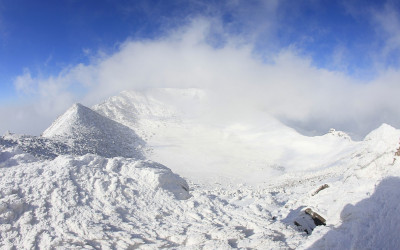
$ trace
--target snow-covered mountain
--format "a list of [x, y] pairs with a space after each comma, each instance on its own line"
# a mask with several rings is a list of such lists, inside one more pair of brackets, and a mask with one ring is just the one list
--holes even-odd
[[[101, 104], [94, 106], [93, 110], [135, 130], [147, 143], [146, 158], [162, 163], [177, 173], [197, 181], [214, 182], [222, 179], [235, 183], [259, 183], [266, 182], [278, 175], [300, 171], [311, 171], [316, 168], [327, 167], [333, 162], [351, 154], [358, 144], [354, 142], [344, 132], [332, 130], [324, 136], [310, 137], [303, 136], [262, 111], [255, 111], [250, 115], [242, 114], [235, 119], [221, 119], [213, 117], [220, 114], [214, 107], [209, 105], [211, 97], [205, 90], [191, 89], [156, 89], [140, 92], [126, 91], [117, 96], [112, 97]], [[241, 119], [245, 115], [246, 120]]]
[[61, 116], [47, 129], [42, 134], [43, 138], [48, 138], [65, 143], [72, 148], [80, 155], [91, 153], [106, 157], [114, 157], [118, 156], [132, 158], [143, 158], [141, 154], [141, 148], [145, 144], [143, 140], [137, 136], [135, 132], [127, 127], [119, 123], [107, 118], [88, 108], [80, 104], [75, 104]]
[[188, 249], [399, 249], [400, 216], [397, 211], [400, 200], [400, 130], [385, 124], [370, 133], [363, 141], [355, 142], [344, 132], [333, 130], [322, 136], [305, 137], [259, 110], [247, 115], [227, 114], [228, 118], [216, 119], [222, 112], [211, 109], [209, 92], [193, 89], [159, 89], [139, 92], [126, 91], [90, 109], [79, 104], [75, 105], [59, 118], [39, 137], [10, 134], [0, 137], [0, 248], [9, 249], [53, 248], [84, 249], [157, 249], [161, 248]]

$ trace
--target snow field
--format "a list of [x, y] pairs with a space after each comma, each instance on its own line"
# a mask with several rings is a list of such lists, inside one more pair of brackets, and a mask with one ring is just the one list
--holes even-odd
[[[355, 248], [382, 247], [390, 249], [398, 245], [396, 234], [400, 221], [400, 217], [396, 211], [399, 198], [400, 162], [394, 159], [400, 135], [399, 131], [384, 125], [368, 137], [349, 158], [339, 160], [335, 166], [312, 172], [282, 175], [271, 182], [257, 185], [221, 183], [190, 183], [190, 195], [186, 182], [161, 165], [152, 162], [121, 158], [108, 159], [100, 156], [90, 155], [78, 157], [60, 156], [53, 160], [38, 160], [14, 148], [3, 149], [0, 155], [1, 163], [1, 247], [31, 248], [36, 246], [43, 248], [127, 249], [133, 247], [144, 249], [172, 248], [177, 249], [221, 249], [244, 248], [269, 249], [312, 248], [347, 249], [348, 245]], [[308, 207], [321, 214], [327, 221], [327, 226], [316, 227], [310, 236], [294, 227], [293, 221]], [[328, 184], [329, 187], [313, 195], [321, 184]]]
[[[353, 142], [345, 133], [332, 130], [324, 136], [305, 137], [270, 117], [260, 115], [247, 121], [214, 124], [198, 117], [202, 115], [201, 103], [207, 96], [202, 91], [164, 89], [144, 93], [126, 92], [94, 107], [101, 115], [81, 105], [75, 105], [52, 124], [42, 137], [7, 135], [0, 138], [0, 248], [9, 249], [53, 248], [58, 249], [157, 249], [161, 248], [184, 249], [295, 249], [397, 249], [400, 245], [398, 236], [400, 221], [398, 206], [400, 199], [400, 160], [398, 155], [400, 131], [386, 124], [372, 132], [362, 142]], [[305, 208], [310, 208], [326, 219], [327, 226], [316, 226], [310, 236], [293, 223], [303, 216]], [[199, 113], [184, 113], [193, 109], [176, 109], [190, 105], [194, 104]], [[142, 153], [147, 157], [165, 165], [142, 159]], [[181, 178], [164, 165], [185, 178]]]
[[[46, 161], [24, 162], [20, 152], [16, 150], [13, 156], [2, 162], [1, 178], [1, 247], [8, 248], [16, 247], [26, 249], [35, 247], [47, 248], [125, 249], [132, 247], [155, 249], [163, 247], [194, 249], [198, 248], [213, 249], [217, 248], [228, 249], [235, 246], [259, 247], [264, 244], [283, 248], [286, 242], [270, 240], [277, 232], [267, 228], [272, 223], [267, 204], [271, 201], [268, 193], [264, 194], [238, 190], [227, 190], [223, 188], [198, 187], [189, 196], [186, 182], [161, 165], [144, 161], [138, 161], [120, 158], [108, 159], [93, 155], [88, 155], [80, 157], [60, 156], [53, 160]], [[18, 165], [9, 165], [14, 161], [18, 161]], [[258, 203], [265, 205], [254, 205]]]

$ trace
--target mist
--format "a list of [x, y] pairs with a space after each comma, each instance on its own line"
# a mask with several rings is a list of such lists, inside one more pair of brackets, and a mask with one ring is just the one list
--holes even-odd
[[90, 63], [67, 66], [58, 75], [46, 76], [32, 76], [29, 69], [15, 79], [15, 85], [25, 102], [17, 105], [11, 104], [0, 109], [1, 117], [8, 117], [0, 123], [0, 131], [10, 130], [17, 133], [40, 134], [54, 120], [76, 101], [90, 107], [123, 90], [143, 90], [151, 88], [195, 88], [204, 89], [215, 97], [206, 106], [211, 110], [219, 110], [223, 113], [236, 112], [240, 108], [239, 114], [263, 113], [274, 116], [284, 123], [304, 134], [311, 135], [322, 134], [333, 128], [347, 132], [355, 139], [359, 139], [384, 122], [400, 128], [400, 111], [398, 100], [400, 72], [396, 69], [381, 70], [373, 79], [365, 80], [350, 75], [344, 71], [332, 70], [316, 67], [309, 56], [290, 46], [264, 56], [255, 53], [255, 45], [250, 41], [244, 41], [242, 37], [233, 35], [222, 30], [218, 31], [224, 38], [224, 43], [217, 46], [211, 41], [217, 25], [214, 20], [196, 18], [186, 25], [171, 31], [158, 39], [148, 40], [128, 40], [119, 45], [116, 52], [108, 54], [100, 51], [91, 56]]

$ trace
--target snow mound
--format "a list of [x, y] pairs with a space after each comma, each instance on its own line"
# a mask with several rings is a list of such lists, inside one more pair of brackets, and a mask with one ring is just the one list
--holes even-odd
[[60, 156], [50, 161], [35, 161], [28, 155], [17, 150], [2, 150], [0, 156], [0, 166], [9, 166], [0, 170], [0, 248], [7, 249], [15, 247], [19, 249], [44, 248], [77, 248], [96, 249], [100, 247], [104, 249], [137, 247], [147, 242], [144, 235], [147, 227], [151, 227], [163, 206], [189, 198], [188, 187], [186, 181], [174, 174], [167, 167], [148, 161], [119, 158], [110, 159], [93, 155], [87, 155], [78, 157], [66, 156]]
[[48, 138], [62, 142], [73, 148], [76, 155], [83, 155], [87, 153], [91, 153], [106, 157], [116, 157], [118, 156], [130, 158], [143, 158], [141, 150], [145, 143], [133, 130], [119, 123], [101, 115], [94, 111], [80, 104], [75, 104], [61, 116], [47, 129], [42, 134], [43, 138]]
[[389, 177], [380, 182], [375, 191], [370, 197], [359, 202], [354, 205], [350, 204], [345, 206], [341, 213], [342, 225], [335, 229], [330, 231], [319, 240], [312, 245], [309, 249], [397, 249], [400, 245], [400, 239], [397, 234], [400, 230], [400, 215], [398, 212], [398, 205], [400, 201], [400, 178], [396, 177]]

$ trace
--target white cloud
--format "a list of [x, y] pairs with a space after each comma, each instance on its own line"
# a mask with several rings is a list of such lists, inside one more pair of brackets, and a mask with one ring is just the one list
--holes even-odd
[[371, 10], [373, 20], [377, 25], [377, 32], [384, 37], [385, 45], [383, 51], [384, 55], [387, 56], [395, 50], [399, 51], [400, 47], [400, 18], [399, 14], [396, 10], [395, 6], [394, 6], [389, 2], [387, 2], [382, 10]]
[[30, 73], [29, 70], [25, 69], [23, 74], [17, 77], [16, 78], [14, 82], [15, 89], [19, 92], [21, 92], [27, 94], [31, 94], [35, 92], [35, 82], [32, 78]]
[[[241, 39], [224, 34], [229, 39], [223, 47], [215, 48], [207, 43], [210, 27], [214, 24], [199, 18], [188, 26], [173, 32], [168, 36], [156, 40], [128, 41], [122, 44], [117, 52], [107, 56], [103, 55], [89, 65], [78, 65], [67, 68], [57, 76], [52, 76], [44, 79], [34, 78], [26, 72], [15, 81], [16, 86], [22, 90], [30, 90], [34, 86], [35, 100], [28, 104], [30, 113], [26, 116], [25, 107], [12, 107], [21, 113], [21, 118], [8, 119], [8, 124], [3, 122], [1, 130], [17, 128], [15, 124], [25, 124], [33, 120], [35, 124], [29, 132], [38, 134], [48, 126], [50, 121], [60, 114], [74, 102], [79, 101], [87, 105], [92, 105], [101, 101], [105, 98], [126, 89], [140, 89], [158, 87], [196, 87], [210, 89], [219, 98], [210, 103], [215, 111], [218, 107], [226, 113], [240, 111], [247, 113], [255, 109], [263, 110], [278, 117], [291, 125], [307, 131], [326, 131], [331, 127], [346, 130], [358, 135], [363, 135], [383, 122], [400, 127], [400, 109], [397, 103], [400, 87], [398, 83], [400, 72], [395, 70], [384, 71], [372, 82], [361, 82], [338, 71], [330, 71], [312, 66], [311, 59], [299, 55], [292, 49], [285, 49], [265, 60], [255, 57], [250, 44], [245, 45]], [[84, 88], [88, 91], [81, 98], [73, 88]], [[4, 108], [0, 115], [5, 116]]]
[[367, 3], [358, 0], [356, 1], [343, 1], [342, 3], [347, 13], [353, 17], [356, 21], [364, 26], [369, 28], [373, 36], [369, 36], [366, 34], [365, 38], [366, 43], [362, 47], [364, 55], [368, 55], [365, 60], [370, 60], [366, 63], [371, 63], [375, 70], [379, 71], [394, 65], [400, 65], [400, 17], [397, 5], [395, 1], [388, 0], [379, 2]]

